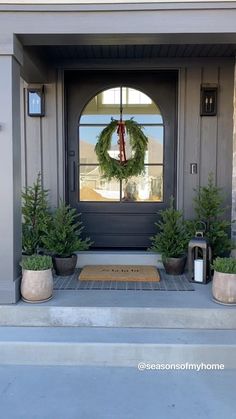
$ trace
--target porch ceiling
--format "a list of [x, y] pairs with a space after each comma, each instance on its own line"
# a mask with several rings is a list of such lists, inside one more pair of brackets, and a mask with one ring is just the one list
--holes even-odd
[[167, 58], [184, 57], [234, 57], [236, 54], [236, 44], [229, 44], [168, 44], [142, 45], [138, 44], [134, 45], [71, 45], [26, 47], [26, 49], [37, 51], [39, 55], [43, 56], [47, 61], [51, 62], [51, 61], [87, 59], [147, 59], [163, 57]]

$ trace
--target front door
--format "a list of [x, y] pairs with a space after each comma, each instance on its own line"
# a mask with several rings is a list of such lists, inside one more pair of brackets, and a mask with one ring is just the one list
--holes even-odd
[[[150, 237], [156, 233], [155, 223], [158, 218], [157, 212], [167, 207], [171, 195], [175, 196], [176, 164], [176, 97], [177, 73], [173, 71], [67, 71], [65, 75], [67, 122], [67, 194], [69, 203], [79, 211], [84, 225], [84, 235], [89, 236], [94, 243], [94, 248], [123, 248], [142, 249], [150, 246]], [[133, 117], [143, 128], [144, 132], [148, 138], [148, 148], [145, 159], [145, 169], [143, 175], [120, 182], [115, 180], [108, 181], [101, 175], [97, 158], [94, 148], [99, 134], [112, 118], [119, 119], [121, 107], [124, 120]], [[118, 154], [117, 135], [113, 136], [110, 153], [115, 159]], [[126, 138], [128, 158], [129, 156], [129, 144]]]

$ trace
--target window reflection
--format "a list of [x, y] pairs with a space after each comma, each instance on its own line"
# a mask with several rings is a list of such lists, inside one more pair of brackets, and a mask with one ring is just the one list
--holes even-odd
[[122, 87], [123, 88], [118, 87], [116, 88], [109, 89], [101, 93], [102, 97], [102, 104], [107, 105], [113, 105], [120, 104], [121, 99], [123, 105], [148, 105], [152, 104], [152, 100], [145, 94], [142, 92], [132, 88]]
[[80, 201], [95, 201], [99, 202], [116, 201], [120, 201], [120, 183], [115, 180], [110, 181], [110, 182], [103, 178], [101, 174], [98, 166], [94, 166], [90, 165], [91, 166], [80, 166]]
[[122, 187], [122, 202], [159, 202], [163, 201], [163, 170], [162, 166], [146, 166], [145, 169], [144, 174], [140, 176], [130, 178], [127, 182], [123, 182]]

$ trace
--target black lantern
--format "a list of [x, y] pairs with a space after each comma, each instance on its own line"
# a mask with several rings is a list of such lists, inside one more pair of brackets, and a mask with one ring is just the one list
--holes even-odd
[[201, 104], [200, 115], [203, 116], [216, 116], [217, 112], [217, 85], [202, 85], [201, 88]]
[[27, 89], [28, 95], [28, 115], [32, 117], [40, 117], [45, 116], [45, 103], [44, 86], [43, 86], [39, 88], [29, 88]]
[[210, 245], [208, 239], [204, 237], [204, 231], [197, 231], [194, 238], [191, 239], [188, 246], [188, 273], [190, 281], [194, 282], [203, 283], [205, 284], [211, 280], [211, 265], [212, 253]]

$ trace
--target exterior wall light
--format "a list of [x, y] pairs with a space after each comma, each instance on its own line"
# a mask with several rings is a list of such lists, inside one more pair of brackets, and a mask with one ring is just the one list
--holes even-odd
[[213, 85], [202, 85], [201, 88], [201, 104], [200, 115], [203, 116], [216, 116], [217, 112], [217, 86]]
[[28, 112], [28, 116], [33, 117], [40, 117], [45, 116], [45, 97], [44, 86], [37, 88], [29, 87], [27, 90], [27, 94]]

